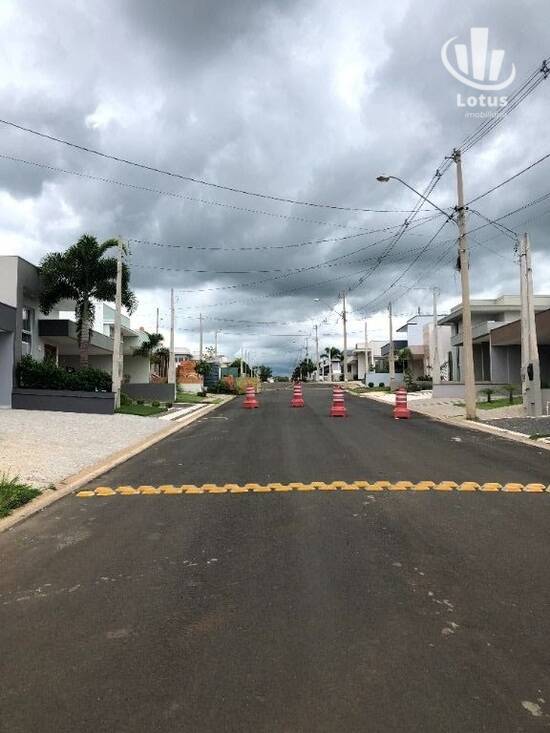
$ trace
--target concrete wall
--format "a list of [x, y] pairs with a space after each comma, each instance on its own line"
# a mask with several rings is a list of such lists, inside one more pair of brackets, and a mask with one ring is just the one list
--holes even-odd
[[176, 386], [172, 383], [159, 384], [151, 383], [127, 383], [122, 385], [121, 391], [133, 399], [142, 399], [148, 401], [174, 402], [176, 395]]
[[508, 346], [491, 346], [491, 382], [509, 384], [521, 385], [521, 346], [512, 345]]
[[60, 390], [30, 389], [15, 388], [12, 394], [12, 409], [20, 409], [54, 411], [85, 413], [90, 414], [114, 414], [114, 393], [109, 393]]
[[[432, 397], [445, 399], [448, 398], [455, 398], [464, 399], [464, 384], [457, 382], [443, 382], [438, 385], [433, 385], [432, 390]], [[476, 391], [478, 394], [482, 390], [490, 387], [497, 390], [505, 384], [481, 383], [476, 383]], [[503, 392], [502, 396], [505, 396]]]
[[[390, 386], [390, 377], [389, 373], [385, 373], [368, 372], [366, 379], [367, 386], [369, 382], [373, 382], [374, 386], [379, 386], [379, 384], [383, 382], [385, 386]], [[403, 384], [404, 377], [402, 373], [395, 373], [395, 383], [399, 384]]]
[[2, 331], [0, 333], [0, 407], [9, 407], [11, 404], [11, 395], [13, 383], [14, 365], [13, 359], [14, 349], [14, 332]]

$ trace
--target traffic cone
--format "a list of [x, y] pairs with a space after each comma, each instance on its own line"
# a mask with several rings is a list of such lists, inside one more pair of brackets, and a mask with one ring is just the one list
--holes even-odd
[[339, 387], [335, 387], [333, 394], [333, 398], [331, 407], [330, 412], [330, 416], [333, 417], [339, 416], [340, 417], [346, 417], [347, 415], [344, 398], [344, 391]]
[[401, 386], [396, 390], [395, 395], [395, 405], [393, 413], [395, 419], [407, 419], [411, 417], [411, 413], [407, 405], [407, 392], [405, 387]]
[[254, 387], [252, 386], [246, 386], [246, 392], [245, 399], [243, 403], [243, 407], [248, 409], [259, 408], [259, 403], [256, 397]]
[[304, 407], [304, 402], [301, 383], [296, 383], [293, 387], [293, 396], [290, 403], [290, 407]]

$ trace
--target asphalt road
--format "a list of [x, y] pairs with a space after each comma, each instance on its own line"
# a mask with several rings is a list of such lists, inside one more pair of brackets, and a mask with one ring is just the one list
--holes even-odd
[[[0, 537], [0, 730], [8, 732], [212, 732], [259, 733], [416, 731], [420, 732], [535, 731], [550, 728], [550, 544], [548, 540], [550, 494], [427, 492], [316, 492], [93, 497], [85, 499], [69, 496]], [[411, 421], [394, 421], [387, 405], [348, 397], [349, 418], [328, 418], [329, 390], [315, 387], [305, 389], [306, 408], [290, 410], [290, 392], [272, 389], [261, 394], [261, 409], [246, 412], [236, 400], [100, 478], [94, 485], [300, 482], [343, 480], [424, 480], [549, 482], [549, 452], [415, 416]]]

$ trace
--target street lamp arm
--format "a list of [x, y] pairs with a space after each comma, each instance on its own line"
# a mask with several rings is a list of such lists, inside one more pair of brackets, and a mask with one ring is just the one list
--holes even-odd
[[377, 181], [386, 183], [393, 179], [399, 182], [418, 196], [424, 201], [432, 206], [441, 213], [449, 220], [453, 220], [453, 216], [449, 214], [442, 209], [432, 201], [414, 188], [405, 181], [399, 177], [391, 175], [381, 175], [377, 177]]

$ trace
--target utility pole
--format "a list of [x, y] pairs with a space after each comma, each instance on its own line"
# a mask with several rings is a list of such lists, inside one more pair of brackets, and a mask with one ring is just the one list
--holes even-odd
[[540, 370], [533, 291], [533, 284], [529, 235], [525, 232], [520, 239], [520, 263], [521, 323], [521, 366], [523, 403], [526, 415], [531, 416], [542, 416], [542, 399], [540, 379]]
[[168, 379], [168, 383], [175, 385], [176, 381], [175, 354], [174, 334], [175, 330], [175, 318], [174, 295], [174, 289], [171, 287], [170, 302], [170, 335], [169, 356]]
[[390, 388], [394, 387], [395, 377], [395, 358], [393, 338], [392, 308], [392, 303], [390, 302], [388, 306], [389, 326], [389, 372]]
[[343, 381], [346, 382], [348, 381], [348, 367], [347, 344], [347, 323], [346, 300], [346, 295], [345, 291], [342, 292], [343, 310], [342, 314], [343, 324], [343, 339], [344, 343], [343, 366], [344, 372]]
[[116, 281], [115, 310], [114, 319], [113, 347], [112, 366], [112, 387], [115, 397], [115, 409], [120, 408], [121, 376], [121, 320], [122, 298], [122, 270], [123, 240], [119, 236], [118, 242]]
[[316, 366], [316, 381], [319, 381], [320, 373], [319, 353], [318, 334], [318, 326], [316, 323], [314, 327], [315, 331], [315, 344]]
[[433, 287], [433, 347], [432, 370], [432, 385], [438, 385], [441, 381], [441, 372], [439, 350], [438, 325], [438, 319], [437, 298], [439, 291], [437, 287]]
[[364, 331], [365, 353], [365, 385], [367, 382], [367, 376], [370, 369], [369, 357], [368, 344], [368, 333], [367, 320], [365, 317], [364, 326]]
[[462, 297], [462, 331], [463, 339], [461, 373], [464, 382], [466, 419], [476, 419], [476, 391], [474, 365], [470, 298], [469, 265], [468, 245], [466, 234], [466, 220], [464, 204], [464, 196], [461, 151], [454, 149], [452, 157], [456, 164], [457, 176], [457, 220], [459, 231], [459, 257]]
[[243, 375], [243, 348], [241, 345], [240, 364], [240, 375], [238, 376], [242, 377]]
[[202, 313], [200, 313], [199, 316], [199, 329], [200, 333], [199, 354], [199, 360], [202, 360], [203, 356], [203, 322]]
[[159, 334], [159, 307], [157, 307], [156, 310], [156, 329], [155, 333]]
[[218, 336], [218, 332], [219, 331], [215, 330], [214, 335], [214, 355], [217, 360], [218, 352], [218, 340], [217, 342]]

